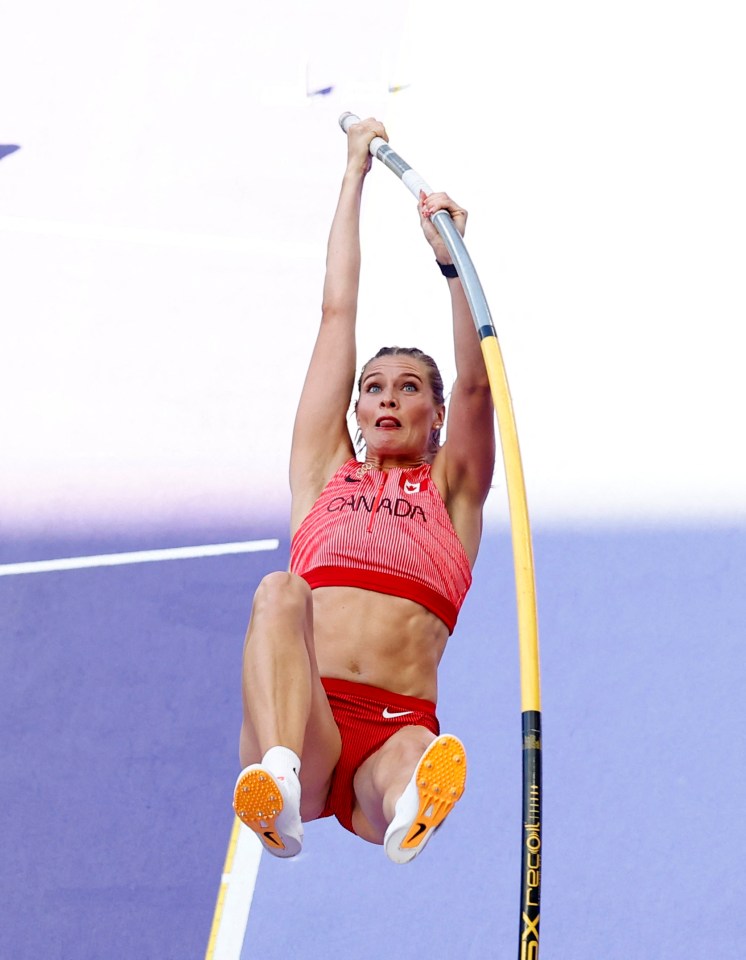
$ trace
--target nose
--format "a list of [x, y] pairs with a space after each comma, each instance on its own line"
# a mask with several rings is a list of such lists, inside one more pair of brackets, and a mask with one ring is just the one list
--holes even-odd
[[393, 408], [396, 407], [396, 400], [392, 397], [388, 398], [382, 397], [380, 402], [380, 406], [383, 407]]

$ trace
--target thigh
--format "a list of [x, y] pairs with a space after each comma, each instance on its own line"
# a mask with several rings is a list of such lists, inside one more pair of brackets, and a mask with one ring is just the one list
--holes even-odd
[[311, 709], [305, 735], [302, 759], [301, 779], [302, 789], [301, 813], [303, 821], [317, 819], [323, 810], [329, 793], [332, 777], [340, 756], [342, 747], [341, 736], [333, 715], [325, 692], [314, 663], [313, 673]]
[[[316, 818], [323, 809], [329, 789], [333, 772], [341, 752], [341, 737], [320, 678], [316, 661], [313, 633], [313, 608], [311, 592], [303, 581], [293, 575], [277, 574], [265, 578], [262, 602], [273, 609], [272, 616], [293, 623], [298, 643], [305, 645], [311, 694], [310, 706], [303, 739], [300, 778], [302, 789], [301, 812], [303, 820]], [[263, 754], [252, 722], [247, 698], [251, 696], [251, 691], [244, 683], [243, 698], [243, 720], [240, 737], [240, 756], [242, 766], [260, 762]], [[272, 642], [273, 624], [262, 626], [262, 636], [269, 631], [263, 642]], [[247, 644], [254, 628], [254, 607], [247, 635]]]

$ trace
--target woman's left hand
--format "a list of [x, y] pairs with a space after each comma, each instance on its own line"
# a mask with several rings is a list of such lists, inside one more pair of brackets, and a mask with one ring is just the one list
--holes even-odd
[[365, 176], [371, 170], [372, 159], [369, 150], [370, 145], [374, 138], [379, 137], [388, 142], [388, 135], [382, 123], [374, 118], [370, 118], [350, 125], [348, 132], [348, 169], [356, 173], [361, 171]]
[[460, 235], [464, 235], [468, 215], [467, 211], [460, 207], [445, 193], [433, 193], [428, 196], [420, 190], [419, 208], [420, 220], [424, 234], [434, 251], [438, 262], [444, 264], [450, 264], [452, 259], [443, 240], [431, 221], [431, 217], [440, 210], [445, 210], [449, 213], [456, 228]]

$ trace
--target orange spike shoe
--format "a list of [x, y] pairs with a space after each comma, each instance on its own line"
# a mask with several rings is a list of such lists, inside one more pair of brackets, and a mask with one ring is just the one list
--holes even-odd
[[277, 778], [258, 763], [245, 768], [239, 775], [234, 790], [233, 806], [238, 818], [256, 834], [267, 851], [276, 857], [287, 858], [295, 856], [301, 851], [304, 833], [300, 815], [300, 784], [294, 774], [289, 778]]
[[387, 855], [394, 863], [406, 863], [422, 851], [432, 835], [441, 825], [463, 793], [466, 779], [466, 755], [464, 746], [458, 738], [446, 733], [434, 740], [423, 754], [411, 779], [404, 792], [397, 802], [394, 817], [386, 832], [384, 839], [384, 848]]

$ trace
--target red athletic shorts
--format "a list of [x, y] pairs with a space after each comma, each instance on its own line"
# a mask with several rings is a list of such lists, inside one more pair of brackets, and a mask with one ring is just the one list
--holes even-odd
[[319, 818], [334, 815], [343, 827], [354, 833], [352, 815], [355, 804], [353, 781], [356, 771], [367, 758], [378, 750], [395, 732], [407, 725], [422, 725], [438, 736], [439, 724], [435, 712], [435, 704], [427, 700], [404, 696], [364, 684], [335, 679], [322, 678], [323, 685], [342, 738], [342, 752], [334, 772], [326, 804]]

